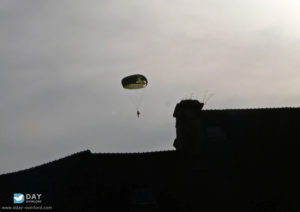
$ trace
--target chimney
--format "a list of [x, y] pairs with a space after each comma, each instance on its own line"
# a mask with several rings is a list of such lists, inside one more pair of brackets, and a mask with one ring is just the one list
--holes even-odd
[[199, 153], [203, 152], [204, 144], [204, 133], [202, 117], [202, 113], [201, 111], [204, 105], [197, 100], [183, 100], [176, 105], [173, 116], [176, 118], [176, 138], [173, 145], [177, 151], [185, 153]]

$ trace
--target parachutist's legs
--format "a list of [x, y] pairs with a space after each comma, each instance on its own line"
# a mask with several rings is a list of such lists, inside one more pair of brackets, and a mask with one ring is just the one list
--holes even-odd
[[139, 118], [140, 113], [138, 109], [137, 112], [137, 117]]

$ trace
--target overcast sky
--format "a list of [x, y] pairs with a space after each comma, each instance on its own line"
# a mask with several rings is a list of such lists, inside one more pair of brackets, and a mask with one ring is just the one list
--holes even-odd
[[[173, 149], [172, 145], [175, 137], [175, 121], [172, 115], [177, 102], [192, 95], [202, 100], [206, 91], [215, 94], [205, 106], [206, 109], [246, 108], [299, 106], [300, 48], [300, 2], [296, 0], [232, 0], [228, 1], [220, 0], [155, 0], [77, 1], [71, 0], [27, 1], [1, 0], [0, 6], [0, 173], [4, 173], [24, 169], [57, 159], [79, 151], [89, 149], [93, 152], [140, 152]], [[149, 80], [140, 109], [141, 117], [137, 119], [135, 107], [120, 82], [123, 77], [135, 73], [144, 74]]]

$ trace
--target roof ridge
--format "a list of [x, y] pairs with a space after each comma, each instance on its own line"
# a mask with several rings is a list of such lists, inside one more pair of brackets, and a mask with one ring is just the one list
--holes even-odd
[[227, 111], [232, 110], [236, 111], [241, 110], [277, 110], [292, 109], [300, 109], [300, 107], [296, 107], [297, 106], [293, 107], [269, 107], [253, 108], [236, 108], [220, 109], [205, 109], [201, 111]]
[[38, 168], [46, 166], [48, 166], [55, 163], [55, 162], [60, 161], [71, 158], [78, 155], [92, 154], [90, 150], [84, 150], [82, 151], [81, 151], [74, 153], [70, 155], [65, 156], [54, 160], [37, 165], [29, 168], [22, 169], [17, 171], [13, 171], [1, 174], [0, 175], [1, 176], [12, 174], [19, 173], [21, 173]]
[[105, 152], [91, 153], [94, 155], [130, 155], [145, 154], [150, 154], [169, 152], [174, 152], [177, 150], [159, 150], [157, 151], [141, 152]]

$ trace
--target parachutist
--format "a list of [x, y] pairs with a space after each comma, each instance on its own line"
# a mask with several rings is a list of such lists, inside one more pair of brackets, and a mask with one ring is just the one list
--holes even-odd
[[138, 109], [137, 112], [137, 117], [139, 118], [140, 113]]

